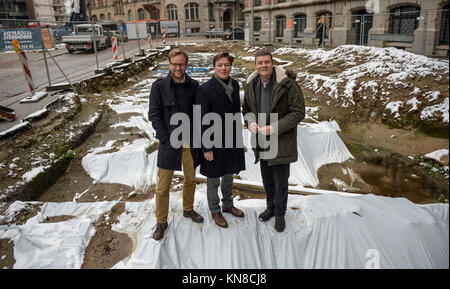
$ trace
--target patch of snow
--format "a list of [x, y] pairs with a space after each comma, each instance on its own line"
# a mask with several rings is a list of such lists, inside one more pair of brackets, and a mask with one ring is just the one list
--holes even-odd
[[45, 170], [46, 169], [50, 167], [51, 166], [39, 166], [34, 168], [30, 171], [29, 171], [24, 174], [23, 173], [22, 179], [26, 182], [30, 181], [40, 173], [44, 172]]
[[427, 158], [435, 160], [440, 163], [441, 163], [441, 158], [442, 156], [449, 155], [449, 150], [447, 149], [442, 149], [435, 151], [427, 154], [426, 153], [425, 158]]
[[29, 115], [25, 117], [25, 119], [30, 118], [38, 117], [44, 114], [48, 111], [46, 108], [43, 109], [30, 114]]
[[385, 109], [386, 109], [390, 110], [391, 114], [394, 114], [394, 118], [399, 118], [400, 116], [400, 114], [398, 112], [399, 108], [402, 108], [403, 106], [403, 102], [401, 101], [397, 101], [393, 102], [390, 102], [386, 105]]
[[421, 113], [421, 118], [422, 120], [431, 119], [436, 117], [442, 117], [444, 123], [448, 123], [449, 121], [449, 97], [447, 97], [442, 103], [431, 106], [429, 106], [423, 109]]
[[421, 101], [417, 100], [417, 98], [416, 97], [409, 99], [407, 102], [407, 104], [412, 106], [410, 110], [409, 111], [409, 112], [416, 111], [418, 109], [418, 105], [422, 103]]
[[12, 127], [11, 128], [4, 131], [0, 132], [0, 137], [2, 137], [12, 132], [22, 129], [22, 128], [27, 126], [30, 123], [27, 121], [23, 122], [22, 122]]
[[240, 56], [239, 58], [245, 61], [249, 62], [253, 62], [255, 61], [255, 57], [253, 56]]
[[426, 98], [430, 101], [428, 102], [432, 102], [436, 100], [437, 100], [440, 94], [440, 91], [434, 91], [430, 92], [427, 92], [426, 95], [427, 95]]
[[409, 93], [412, 94], [417, 94], [421, 92], [420, 88], [416, 87], [415, 87], [413, 91], [414, 92]]

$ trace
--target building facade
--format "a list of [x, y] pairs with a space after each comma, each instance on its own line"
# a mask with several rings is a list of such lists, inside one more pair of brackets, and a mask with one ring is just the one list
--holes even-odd
[[0, 19], [20, 19], [37, 20], [51, 22], [60, 21], [58, 22], [63, 22], [67, 21], [68, 17], [67, 13], [64, 6], [64, 0], [4, 0], [0, 2]]
[[320, 0], [245, 0], [245, 8], [244, 12], [246, 25], [250, 32], [250, 36], [254, 41], [290, 43], [300, 43], [306, 46], [317, 46], [324, 45], [333, 47], [345, 44], [353, 44], [383, 47], [391, 46], [405, 49], [411, 52], [428, 55], [448, 55], [449, 43], [448, 37], [449, 9], [448, 0]]
[[243, 26], [244, 18], [243, 12], [244, 8], [243, 0], [94, 0], [93, 6], [91, 11], [93, 19], [97, 21], [109, 20], [113, 21], [117, 21], [125, 23], [140, 20], [156, 20], [160, 19], [169, 20], [177, 20], [179, 23], [180, 36], [201, 32], [205, 32], [213, 28], [220, 28], [225, 30], [233, 26]]
[[33, 0], [5, 0], [0, 2], [0, 19], [34, 19]]
[[53, 0], [33, 0], [34, 11], [35, 15], [35, 19], [38, 19], [42, 21], [55, 21], [55, 15], [53, 7]]

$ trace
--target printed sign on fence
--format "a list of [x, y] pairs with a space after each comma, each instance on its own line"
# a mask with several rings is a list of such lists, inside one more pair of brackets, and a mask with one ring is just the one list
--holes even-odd
[[15, 51], [11, 41], [17, 39], [20, 43], [22, 50], [37, 50], [42, 49], [41, 33], [40, 33], [39, 29], [35, 28], [20, 28], [16, 29], [0, 29], [0, 51], [6, 52], [9, 51]]
[[177, 33], [178, 31], [178, 21], [160, 21], [161, 34], [162, 32], [163, 34], [163, 30], [166, 30], [166, 33]]

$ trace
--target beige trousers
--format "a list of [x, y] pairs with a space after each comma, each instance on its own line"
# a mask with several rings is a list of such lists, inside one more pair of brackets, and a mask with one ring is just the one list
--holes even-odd
[[[159, 179], [156, 191], [156, 212], [155, 212], [157, 223], [163, 223], [167, 222], [169, 203], [169, 191], [171, 187], [174, 171], [160, 168], [158, 170], [158, 175]], [[193, 160], [190, 149], [188, 148], [183, 148], [182, 161], [184, 178], [183, 187], [183, 208], [185, 211], [189, 211], [193, 210], [194, 197], [196, 184], [195, 183], [195, 172]]]

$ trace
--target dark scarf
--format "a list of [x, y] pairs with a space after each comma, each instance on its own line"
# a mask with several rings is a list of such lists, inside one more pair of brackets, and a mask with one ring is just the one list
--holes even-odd
[[219, 82], [225, 90], [226, 93], [230, 100], [231, 102], [232, 100], [233, 86], [232, 84], [231, 77], [229, 79], [227, 84], [224, 80], [223, 80], [220, 78], [214, 73], [213, 75]]

